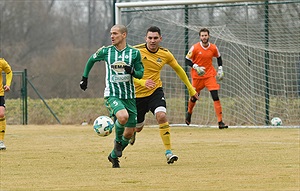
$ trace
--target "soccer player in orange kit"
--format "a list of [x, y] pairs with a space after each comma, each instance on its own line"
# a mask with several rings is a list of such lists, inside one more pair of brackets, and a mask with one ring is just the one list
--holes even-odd
[[[195, 88], [199, 95], [201, 90], [206, 87], [210, 91], [212, 98], [214, 102], [214, 107], [218, 121], [219, 129], [229, 128], [222, 120], [222, 109], [218, 94], [218, 90], [220, 89], [220, 85], [216, 82], [222, 80], [224, 76], [222, 65], [222, 61], [220, 53], [216, 45], [209, 42], [209, 30], [206, 28], [199, 30], [200, 42], [193, 45], [190, 49], [186, 56], [186, 64], [192, 67], [191, 71], [192, 83], [193, 87]], [[191, 97], [188, 103], [188, 110], [186, 116], [186, 124], [189, 125], [191, 121], [192, 112], [197, 100]], [[218, 68], [217, 73], [212, 63], [213, 56], [217, 58]]]

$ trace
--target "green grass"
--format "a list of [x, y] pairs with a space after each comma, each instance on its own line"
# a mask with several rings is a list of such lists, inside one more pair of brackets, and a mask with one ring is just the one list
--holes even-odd
[[142, 132], [137, 134], [137, 140], [134, 146], [129, 145], [125, 150], [120, 161], [121, 169], [113, 169], [106, 158], [113, 147], [114, 134], [107, 137], [99, 137], [93, 131], [91, 126], [69, 125], [32, 125], [24, 126], [8, 125], [5, 142], [8, 150], [0, 152], [0, 190], [20, 191], [35, 190], [49, 190], [92, 191], [96, 190], [115, 191], [129, 190], [134, 191], [248, 191], [295, 191], [300, 189], [300, 183], [299, 164], [300, 160], [299, 129], [270, 128], [266, 129], [231, 129], [221, 130], [214, 128], [173, 127], [171, 131], [173, 152], [179, 156], [179, 160], [171, 165], [167, 165], [164, 153], [164, 149], [157, 128], [145, 128]]
[[[28, 99], [28, 124], [58, 124], [58, 122], [50, 110], [54, 113], [61, 123], [62, 124], [81, 124], [84, 120], [89, 121], [93, 121], [97, 117], [101, 115], [108, 115], [108, 111], [104, 105], [104, 101], [102, 98], [80, 99], [58, 99], [51, 99], [45, 100], [46, 104], [49, 106], [49, 110], [43, 101], [39, 99]], [[19, 124], [22, 118], [22, 114], [21, 101], [18, 99], [10, 99], [6, 101], [7, 108], [6, 112], [7, 120], [8, 124]]]
[[[93, 98], [81, 99], [83, 98], [63, 99], [57, 98], [55, 99], [49, 99], [45, 100], [47, 104], [62, 124], [66, 125], [71, 124], [81, 124], [84, 120], [91, 122], [99, 116], [102, 115], [108, 115], [108, 112], [104, 104], [104, 98]], [[252, 98], [251, 100], [238, 98], [224, 98], [221, 100], [223, 109], [223, 117], [225, 122], [232, 126], [237, 124], [246, 125], [250, 125], [254, 123], [261, 125], [265, 124], [265, 106], [256, 107], [263, 104], [264, 100], [257, 98]], [[269, 113], [271, 118], [274, 116], [280, 116], [284, 125], [299, 125], [299, 120], [300, 112], [299, 108], [300, 104], [300, 99], [274, 99], [276, 98], [270, 100], [270, 109]], [[58, 124], [58, 122], [52, 113], [46, 106], [42, 100], [38, 99], [28, 99], [28, 124]], [[210, 97], [206, 98], [201, 98], [194, 109], [195, 115], [194, 114], [192, 123], [204, 125], [209, 124], [217, 125], [217, 124], [212, 101]], [[183, 124], [185, 115], [185, 100], [181, 98], [167, 98], [168, 120], [170, 124]], [[20, 99], [6, 99], [6, 108], [7, 124], [22, 124], [22, 103]], [[146, 124], [156, 124], [155, 119], [150, 112], [148, 117], [146, 119]], [[247, 107], [250, 106], [256, 105], [255, 107], [251, 108]]]

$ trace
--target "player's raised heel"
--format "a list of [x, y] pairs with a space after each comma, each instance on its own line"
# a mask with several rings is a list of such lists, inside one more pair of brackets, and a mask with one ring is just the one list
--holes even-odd
[[117, 157], [121, 157], [122, 155], [122, 142], [119, 142], [115, 140], [114, 143], [114, 151]]
[[168, 153], [167, 155], [166, 153], [167, 162], [168, 164], [172, 164], [176, 161], [178, 160], [178, 156], [173, 154], [174, 153]]
[[0, 141], [0, 150], [6, 150], [6, 146], [5, 146], [3, 141]]
[[191, 118], [192, 114], [188, 112], [187, 112], [185, 121], [187, 125], [190, 125], [191, 121]]
[[112, 168], [120, 168], [119, 162], [118, 158], [113, 158], [112, 159], [111, 154], [109, 154], [108, 159], [112, 164]]
[[218, 121], [219, 127], [219, 129], [224, 129], [228, 128], [227, 124], [226, 126], [221, 120], [219, 123]]

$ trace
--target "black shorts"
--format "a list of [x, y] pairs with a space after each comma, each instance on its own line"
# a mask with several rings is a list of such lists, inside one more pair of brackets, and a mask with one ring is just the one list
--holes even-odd
[[5, 101], [4, 96], [0, 96], [0, 106], [6, 107], [5, 106]]
[[154, 112], [156, 108], [161, 106], [166, 108], [166, 103], [164, 95], [163, 88], [161, 87], [159, 88], [158, 88], [149, 96], [141, 98], [136, 98], [137, 114], [137, 123], [141, 123], [145, 120], [145, 116], [147, 112], [151, 111], [154, 115]]

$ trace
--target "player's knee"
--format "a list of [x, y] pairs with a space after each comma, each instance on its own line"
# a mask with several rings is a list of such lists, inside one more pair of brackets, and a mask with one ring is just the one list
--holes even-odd
[[164, 112], [159, 112], [156, 114], [156, 118], [159, 119], [165, 119], [166, 117], [166, 113]]
[[154, 112], [155, 114], [156, 119], [159, 124], [164, 122], [167, 121], [166, 116], [166, 107], [160, 106], [161, 107], [157, 107]]
[[219, 101], [219, 97], [212, 97], [213, 101]]
[[4, 107], [1, 107], [0, 105], [0, 118], [4, 118], [5, 116], [5, 111]]
[[122, 116], [118, 116], [118, 120], [120, 124], [125, 125], [127, 123], [128, 119], [129, 116], [127, 115], [120, 115]]
[[212, 89], [211, 94], [213, 101], [218, 101], [219, 99], [218, 95], [218, 91], [217, 90], [213, 90]]
[[157, 112], [156, 115], [157, 122], [160, 124], [161, 123], [165, 123], [163, 122], [167, 121], [167, 117], [165, 112]]

